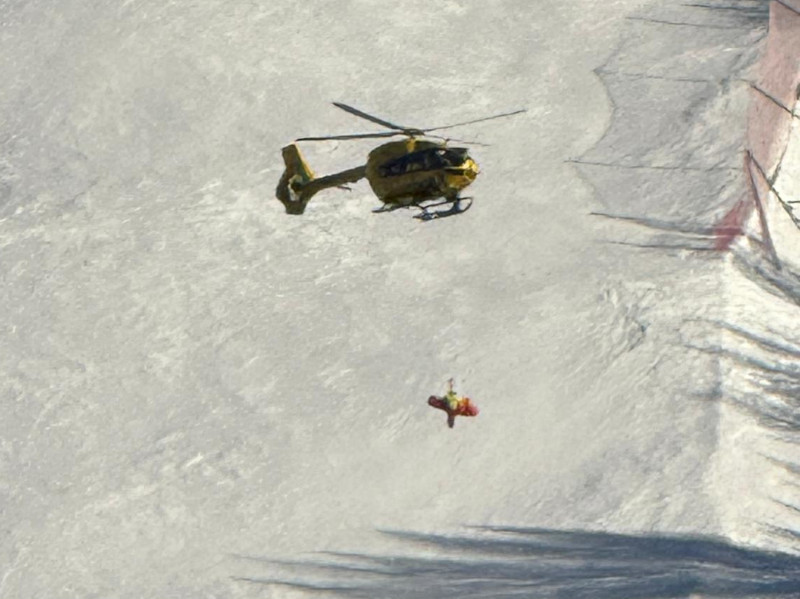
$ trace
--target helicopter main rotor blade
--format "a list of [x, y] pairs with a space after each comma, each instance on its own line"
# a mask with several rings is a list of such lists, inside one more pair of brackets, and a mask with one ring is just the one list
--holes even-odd
[[442, 140], [446, 143], [453, 142], [471, 145], [478, 146], [486, 147], [490, 147], [491, 144], [484, 143], [471, 140], [467, 140], [442, 136], [438, 135], [426, 135], [429, 137]]
[[425, 132], [438, 131], [450, 128], [481, 122], [502, 118], [522, 113], [527, 112], [527, 108], [514, 111], [467, 121], [432, 128], [424, 129]]
[[365, 138], [382, 138], [391, 137], [405, 134], [401, 131], [395, 132], [385, 132], [375, 133], [353, 134], [307, 137], [298, 138], [294, 141], [315, 141], [338, 140], [367, 139]]
[[398, 125], [371, 115], [345, 104], [337, 102], [333, 102], [334, 106], [335, 106], [353, 115], [388, 128], [400, 131], [405, 131], [414, 130], [414, 129]]

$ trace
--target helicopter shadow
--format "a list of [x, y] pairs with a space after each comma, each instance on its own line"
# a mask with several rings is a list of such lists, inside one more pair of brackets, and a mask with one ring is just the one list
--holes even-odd
[[281, 574], [269, 577], [242, 577], [237, 580], [271, 586], [280, 585], [318, 595], [360, 598], [382, 597], [405, 598], [491, 597], [497, 599], [524, 597], [559, 597], [603, 599], [672, 598], [694, 595], [728, 597], [800, 597], [800, 557], [739, 547], [713, 537], [650, 534], [641, 535], [538, 528], [499, 527], [476, 527], [474, 535], [445, 536], [401, 531], [382, 531], [386, 535], [416, 551], [411, 555], [375, 555], [355, 553], [324, 552], [319, 559], [306, 561], [270, 561], [252, 557], [264, 565], [281, 568]]

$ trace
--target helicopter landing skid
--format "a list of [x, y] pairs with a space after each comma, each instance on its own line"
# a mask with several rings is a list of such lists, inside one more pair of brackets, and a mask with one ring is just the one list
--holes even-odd
[[[428, 221], [464, 213], [472, 206], [472, 197], [463, 197], [465, 198], [448, 199], [438, 202], [430, 204], [417, 203], [409, 204], [386, 204], [371, 211], [376, 214], [390, 212], [400, 209], [409, 209], [416, 208], [422, 212], [415, 214], [413, 218], [424, 221]], [[443, 210], [432, 210], [430, 209], [449, 205], [450, 208]]]
[[404, 208], [408, 208], [409, 206], [394, 204], [385, 204], [381, 206], [371, 210], [375, 214], [390, 212], [400, 209]]
[[[469, 210], [472, 204], [472, 197], [464, 197], [451, 200], [446, 200], [434, 204], [424, 205], [420, 205], [414, 206], [422, 210], [420, 213], [415, 215], [414, 218], [424, 221], [428, 221], [461, 214]], [[449, 204], [450, 208], [443, 210], [438, 210], [430, 211], [431, 208], [448, 205]]]

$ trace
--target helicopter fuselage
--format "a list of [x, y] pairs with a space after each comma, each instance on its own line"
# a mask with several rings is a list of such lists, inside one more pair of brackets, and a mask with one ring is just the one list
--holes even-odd
[[[350, 114], [386, 128], [390, 131], [301, 137], [282, 149], [285, 168], [276, 189], [276, 196], [289, 214], [303, 214], [310, 199], [320, 191], [334, 187], [349, 189], [348, 185], [366, 177], [375, 194], [384, 205], [373, 212], [384, 212], [405, 207], [415, 207], [422, 211], [414, 217], [423, 220], [430, 220], [464, 213], [472, 205], [471, 198], [459, 198], [459, 193], [474, 181], [480, 170], [465, 148], [448, 148], [445, 138], [431, 132], [503, 118], [523, 113], [525, 109], [424, 129], [399, 125], [339, 102], [333, 102], [334, 106]], [[326, 176], [316, 177], [303, 158], [296, 143], [302, 141], [326, 141], [387, 138], [402, 135], [407, 139], [382, 144], [369, 153], [366, 164]], [[441, 210], [430, 210], [450, 204], [449, 208]]]
[[451, 200], [456, 199], [460, 191], [473, 182], [479, 172], [478, 166], [470, 156], [466, 148], [450, 148], [442, 143], [412, 137], [404, 140], [385, 143], [370, 152], [366, 165], [366, 177], [375, 195], [386, 204], [401, 206], [417, 204], [424, 201], [439, 198]]

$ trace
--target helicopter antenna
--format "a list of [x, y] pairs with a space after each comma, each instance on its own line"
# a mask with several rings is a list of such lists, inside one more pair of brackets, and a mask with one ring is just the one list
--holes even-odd
[[495, 115], [467, 121], [425, 129], [424, 132], [437, 131], [462, 126], [506, 117], [527, 112], [527, 108], [514, 111]]

